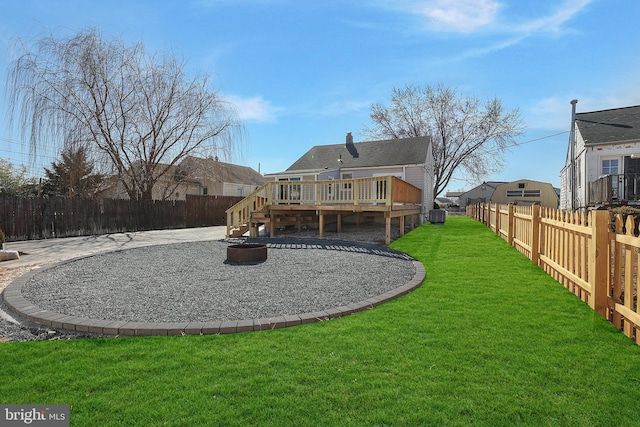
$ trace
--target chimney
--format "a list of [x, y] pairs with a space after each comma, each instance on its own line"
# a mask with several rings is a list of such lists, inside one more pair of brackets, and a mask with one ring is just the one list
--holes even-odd
[[353, 158], [357, 158], [360, 156], [359, 155], [353, 141], [353, 137], [351, 132], [347, 132], [346, 137], [346, 147], [349, 152], [352, 156]]

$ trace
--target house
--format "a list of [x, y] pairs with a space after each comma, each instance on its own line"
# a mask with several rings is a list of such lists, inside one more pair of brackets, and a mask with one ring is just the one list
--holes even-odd
[[[263, 176], [249, 167], [222, 162], [217, 157], [201, 158], [188, 156], [175, 166], [165, 165], [157, 170], [162, 171], [167, 170], [158, 180], [153, 189], [152, 199], [157, 200], [185, 200], [187, 195], [236, 196], [245, 196], [264, 184], [265, 180]], [[107, 181], [113, 184], [101, 193], [102, 197], [126, 199], [128, 196], [121, 181], [116, 177], [112, 177]]]
[[348, 132], [344, 144], [337, 144], [314, 146], [293, 163], [286, 171], [264, 175], [267, 180], [278, 181], [311, 181], [341, 179], [354, 179], [387, 176], [391, 175], [409, 183], [422, 191], [422, 219], [434, 205], [434, 179], [432, 145], [430, 137], [417, 137], [400, 139], [353, 142], [352, 132]]
[[435, 204], [437, 205], [439, 209], [446, 209], [450, 208], [453, 204], [453, 202], [450, 198], [444, 197], [437, 197], [435, 200]]
[[361, 142], [355, 143], [349, 131], [344, 144], [314, 146], [297, 160], [286, 171], [265, 175], [267, 183], [227, 211], [227, 237], [237, 237], [250, 230], [252, 236], [257, 236], [259, 228], [263, 225], [274, 237], [274, 229], [290, 225], [317, 224], [321, 238], [327, 218], [334, 219], [339, 233], [344, 219], [352, 219], [359, 225], [362, 218], [375, 220], [383, 219], [385, 224], [385, 242], [390, 243], [391, 220], [397, 221], [402, 236], [405, 230], [405, 221], [408, 217], [413, 227], [417, 219], [421, 224], [434, 205], [433, 187], [434, 177], [431, 138], [425, 137]]
[[219, 161], [218, 157], [201, 158], [189, 156], [180, 163], [178, 168], [181, 174], [185, 177], [187, 181], [197, 182], [199, 187], [199, 194], [204, 195], [236, 196], [245, 197], [266, 182], [265, 178], [259, 173], [250, 167], [232, 164]]
[[448, 191], [445, 193], [445, 197], [451, 201], [453, 207], [454, 206], [459, 206], [460, 198], [461, 195], [465, 193], [464, 191]]
[[491, 201], [491, 198], [497, 186], [505, 183], [501, 181], [490, 181], [488, 182], [484, 182], [470, 190], [463, 193], [459, 195], [459, 205], [460, 209], [464, 210], [467, 205], [471, 205], [479, 203], [487, 203]]
[[545, 207], [557, 209], [559, 204], [559, 197], [555, 188], [549, 183], [524, 179], [497, 185], [490, 199], [491, 203], [504, 204], [513, 204], [529, 206], [535, 204]]
[[640, 204], [640, 106], [634, 106], [580, 113], [576, 113], [577, 100], [572, 100], [572, 123], [567, 152], [565, 165], [561, 172], [561, 185], [560, 208], [566, 210], [577, 210], [596, 205], [629, 204]]

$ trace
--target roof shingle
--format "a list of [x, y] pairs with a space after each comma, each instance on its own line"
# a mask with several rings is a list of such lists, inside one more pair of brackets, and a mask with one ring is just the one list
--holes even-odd
[[421, 137], [387, 140], [358, 142], [349, 147], [345, 144], [338, 144], [314, 146], [288, 168], [287, 171], [306, 170], [316, 170], [339, 167], [346, 168], [377, 167], [402, 165], [419, 164], [425, 164], [431, 137]]
[[624, 141], [640, 140], [640, 106], [632, 106], [628, 107], [581, 113], [576, 113], [576, 123], [586, 145], [591, 145], [607, 143], [612, 143]]

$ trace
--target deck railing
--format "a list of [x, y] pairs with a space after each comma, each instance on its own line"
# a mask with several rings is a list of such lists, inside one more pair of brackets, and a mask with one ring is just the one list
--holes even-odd
[[638, 299], [640, 288], [640, 240], [635, 219], [630, 214], [626, 219], [617, 214], [613, 219], [607, 210], [594, 210], [587, 212], [570, 212], [536, 206], [521, 206], [489, 204], [467, 205], [467, 215], [481, 221], [596, 311], [620, 329], [629, 337], [640, 345], [640, 305]]
[[599, 205], [609, 205], [627, 202], [635, 203], [640, 202], [640, 173], [627, 173], [623, 174], [615, 174], [603, 176], [595, 181], [589, 183], [589, 198], [588, 202], [590, 206]]
[[405, 181], [393, 176], [381, 176], [368, 178], [314, 181], [280, 181], [268, 182], [256, 190], [247, 197], [226, 211], [228, 233], [233, 228], [237, 228], [250, 222], [252, 213], [261, 210], [266, 205], [299, 205], [320, 207], [325, 206], [347, 205], [360, 206], [383, 206], [408, 205], [417, 206], [422, 204], [422, 191]]

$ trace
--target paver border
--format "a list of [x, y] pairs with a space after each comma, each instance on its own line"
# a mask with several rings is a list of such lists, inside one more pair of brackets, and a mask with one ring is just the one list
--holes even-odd
[[[334, 319], [370, 309], [411, 292], [421, 286], [426, 276], [426, 272], [421, 262], [412, 259], [416, 272], [413, 278], [405, 284], [383, 294], [343, 306], [314, 312], [268, 318], [226, 321], [162, 322], [146, 322], [107, 320], [67, 315], [43, 309], [22, 296], [22, 288], [33, 276], [60, 265], [87, 257], [83, 256], [56, 263], [41, 269], [32, 270], [11, 282], [3, 291], [1, 295], [5, 305], [14, 315], [23, 320], [40, 326], [82, 333], [89, 333], [104, 336], [153, 336], [225, 334], [258, 331], [296, 326], [321, 321]], [[356, 242], [340, 242], [339, 245], [366, 246]], [[331, 241], [324, 241], [325, 245], [331, 245]]]

